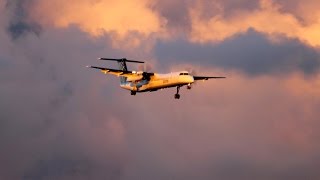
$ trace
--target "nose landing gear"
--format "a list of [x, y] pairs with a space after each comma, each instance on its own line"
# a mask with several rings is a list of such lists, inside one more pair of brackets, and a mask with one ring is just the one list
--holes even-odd
[[136, 91], [131, 91], [131, 95], [136, 95]]
[[188, 84], [187, 87], [188, 91], [189, 90], [192, 88], [191, 84]]

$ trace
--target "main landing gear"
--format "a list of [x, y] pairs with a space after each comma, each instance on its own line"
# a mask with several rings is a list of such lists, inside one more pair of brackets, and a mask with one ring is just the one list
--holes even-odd
[[136, 95], [136, 91], [131, 91], [131, 95]]
[[174, 96], [175, 99], [180, 99], [180, 93], [179, 95], [180, 86], [177, 86], [177, 92]]

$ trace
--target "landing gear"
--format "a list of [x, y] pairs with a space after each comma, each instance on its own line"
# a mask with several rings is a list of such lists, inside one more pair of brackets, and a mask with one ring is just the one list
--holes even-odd
[[175, 99], [180, 99], [180, 93], [179, 95], [180, 86], [177, 86], [177, 92], [174, 96]]
[[136, 95], [136, 91], [131, 91], [131, 95]]

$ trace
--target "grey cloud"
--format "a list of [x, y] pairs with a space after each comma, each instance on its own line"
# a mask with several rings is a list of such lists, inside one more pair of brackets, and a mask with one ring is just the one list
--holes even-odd
[[51, 160], [43, 160], [39, 161], [34, 165], [30, 171], [23, 175], [23, 180], [42, 179], [74, 179], [108, 179], [113, 180], [120, 179], [123, 172], [123, 167], [116, 164], [111, 164], [102, 166], [94, 162], [83, 157], [80, 157], [80, 159], [75, 159], [73, 160], [68, 157], [61, 157], [57, 156]]
[[[120, 146], [112, 143], [114, 133], [108, 131], [109, 126], [104, 125], [110, 121], [113, 113], [111, 109], [105, 110], [107, 103], [103, 101], [112, 99], [99, 95], [105, 93], [112, 96], [114, 88], [97, 89], [98, 82], [96, 77], [100, 77], [100, 83], [109, 81], [102, 77], [100, 73], [85, 68], [86, 65], [97, 63], [96, 58], [105, 54], [112, 56], [123, 54], [112, 49], [110, 40], [107, 35], [99, 40], [91, 40], [89, 36], [81, 32], [75, 26], [67, 30], [55, 31], [47, 30], [41, 37], [37, 37], [32, 34], [25, 35], [21, 41], [14, 41], [14, 47], [9, 52], [0, 47], [0, 54], [8, 60], [0, 62], [13, 62], [6, 66], [2, 67], [0, 73], [1, 78], [0, 103], [1, 111], [0, 116], [1, 122], [0, 139], [1, 179], [41, 179], [77, 177], [99, 178], [117, 176], [118, 169], [123, 167], [121, 158], [115, 158], [123, 153]], [[94, 126], [101, 126], [107, 128], [98, 128]], [[1, 47], [8, 45], [2, 43]], [[93, 105], [91, 109], [89, 104]]]
[[[295, 101], [288, 102], [284, 94], [277, 94], [279, 89], [271, 84], [265, 86], [272, 86], [258, 90], [251, 87], [260, 85], [244, 82], [246, 88], [237, 85], [220, 89], [221, 83], [213, 87], [203, 86], [196, 90], [198, 94], [209, 92], [210, 96], [198, 95], [194, 97], [186, 92], [181, 103], [177, 104], [168, 100], [171, 92], [166, 92], [158, 94], [143, 95], [136, 104], [135, 111], [142, 109], [146, 112], [135, 117], [135, 121], [128, 120], [128, 136], [132, 156], [136, 157], [134, 163], [129, 165], [130, 169], [137, 170], [133, 173], [125, 176], [131, 179], [147, 179], [151, 178], [158, 179], [168, 178], [181, 179], [283, 179], [291, 178], [296, 179], [304, 178], [317, 179], [319, 175], [316, 166], [319, 162], [316, 158], [305, 156], [287, 142], [282, 137], [287, 135], [277, 132], [273, 123], [292, 123], [292, 118], [300, 122], [296, 113], [290, 118], [290, 112], [278, 113], [276, 109], [286, 108], [296, 108]], [[162, 107], [160, 112], [157, 108], [149, 107], [150, 103], [154, 102], [153, 96], [167, 100], [157, 100], [157, 107]], [[266, 99], [279, 98], [277, 103]], [[225, 90], [230, 88], [233, 93], [229, 93]], [[239, 94], [244, 99], [238, 99]], [[298, 110], [298, 115], [304, 112]], [[320, 127], [315, 123], [314, 128]], [[204, 88], [210, 88], [205, 92]], [[264, 97], [260, 96], [267, 92]], [[238, 91], [238, 95], [233, 94]], [[236, 111], [241, 107], [241, 111]], [[316, 142], [316, 138], [311, 141]], [[122, 99], [130, 98], [127, 96]], [[271, 89], [277, 89], [270, 92]]]
[[252, 179], [267, 180], [272, 179], [276, 180], [289, 179], [296, 179], [294, 180], [303, 179], [308, 179], [315, 180], [319, 177], [319, 173], [317, 172], [316, 168], [309, 168], [312, 167], [316, 167], [318, 164], [318, 162], [313, 164], [306, 164], [294, 165], [288, 168], [283, 167], [279, 167], [275, 164], [273, 165], [253, 162], [246, 159], [234, 159], [226, 158], [221, 161], [216, 163], [212, 168], [212, 175], [220, 179], [230, 180], [231, 179]]
[[228, 1], [220, 0], [214, 1], [206, 0], [202, 0], [201, 2], [203, 10], [202, 9], [201, 14], [202, 18], [209, 20], [211, 18], [217, 15], [221, 16], [222, 17], [227, 18], [235, 16], [240, 12], [243, 11], [252, 11], [258, 9], [260, 5], [260, 2], [255, 0], [248, 0], [232, 1]]
[[197, 64], [214, 66], [226, 69], [233, 69], [242, 71], [252, 75], [271, 74], [275, 73], [282, 74], [292, 72], [297, 70], [305, 73], [306, 74], [313, 74], [319, 72], [320, 58], [320, 54], [318, 50], [308, 46], [295, 39], [291, 39], [277, 35], [281, 42], [273, 43], [263, 34], [250, 29], [245, 34], [238, 34], [220, 43], [213, 44], [209, 43], [200, 44], [190, 42], [184, 39], [176, 39], [164, 42], [160, 41], [156, 44], [155, 50], [156, 58], [163, 62], [163, 63], [173, 61], [188, 62], [193, 64]]
[[32, 24], [24, 22], [20, 20], [19, 21], [11, 22], [8, 28], [8, 32], [9, 32], [12, 39], [17, 39], [22, 36], [26, 34], [27, 33], [33, 33], [39, 36], [42, 30], [41, 26], [37, 24]]
[[28, 33], [32, 33], [38, 36], [39, 36], [42, 31], [42, 27], [38, 23], [30, 21], [30, 19], [28, 19], [28, 7], [33, 4], [33, 0], [9, 0], [11, 1], [7, 1], [6, 6], [9, 12], [11, 17], [8, 25], [7, 30], [9, 34], [12, 39], [17, 39], [27, 34]]
[[167, 20], [167, 27], [169, 31], [174, 32], [179, 36], [187, 35], [191, 30], [191, 24], [190, 9], [194, 8], [200, 4], [201, 9], [200, 13], [201, 19], [209, 19], [217, 15], [227, 18], [235, 16], [240, 11], [252, 11], [259, 8], [259, 1], [253, 0], [229, 1], [217, 0], [219, 1], [203, 0], [199, 1], [181, 0], [174, 1], [166, 0], [158, 0], [154, 2], [151, 8], [155, 11], [159, 13], [160, 16]]
[[191, 29], [191, 21], [189, 13], [189, 10], [190, 6], [195, 2], [189, 1], [173, 1], [167, 0], [163, 1], [159, 0], [161, 1], [156, 1], [152, 8], [154, 10], [158, 12], [161, 16], [167, 20], [167, 28], [172, 31], [176, 31], [186, 33], [190, 31]]

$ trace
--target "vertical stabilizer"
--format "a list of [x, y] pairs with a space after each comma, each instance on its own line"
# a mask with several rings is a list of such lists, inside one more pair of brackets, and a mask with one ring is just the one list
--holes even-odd
[[[120, 60], [118, 61], [119, 69], [123, 71], [128, 71], [127, 67], [126, 62], [125, 60]], [[127, 77], [120, 76], [120, 84], [125, 84], [126, 83]]]
[[[127, 67], [126, 62], [137, 63], [145, 63], [141, 61], [129, 60], [125, 59], [127, 58], [118, 59], [108, 58], [99, 58], [99, 60], [117, 61], [119, 66], [119, 69], [123, 71], [128, 71]], [[122, 77], [121, 75], [120, 80], [120, 84], [125, 84], [127, 79], [127, 77]]]

